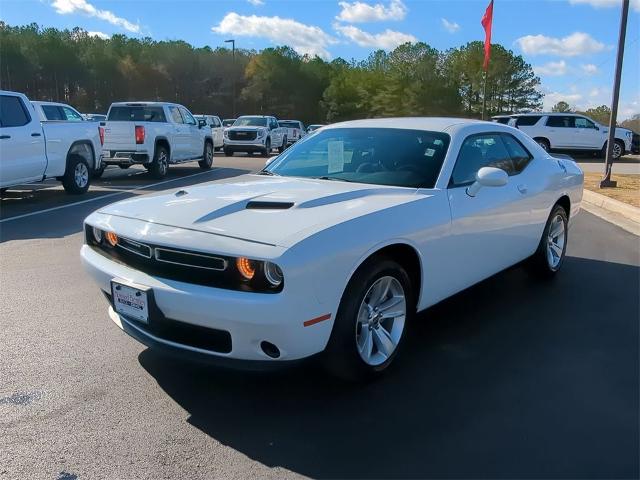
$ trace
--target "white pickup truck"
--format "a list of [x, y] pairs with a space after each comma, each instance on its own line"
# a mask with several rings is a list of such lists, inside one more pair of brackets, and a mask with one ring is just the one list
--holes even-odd
[[0, 91], [0, 189], [5, 190], [13, 186], [40, 181], [53, 177], [61, 181], [65, 190], [69, 193], [76, 194], [85, 193], [89, 188], [92, 172], [100, 167], [100, 143], [97, 123], [81, 121], [73, 122], [62, 120], [41, 120], [40, 113], [24, 94], [7, 91]]
[[268, 156], [273, 148], [277, 148], [281, 154], [287, 148], [287, 129], [279, 125], [277, 119], [272, 116], [241, 116], [236, 120], [232, 126], [224, 130], [224, 152], [226, 156], [232, 156], [236, 152], [244, 152], [251, 154], [255, 152], [259, 152], [264, 156]]
[[278, 122], [279, 126], [287, 129], [287, 144], [290, 145], [294, 143], [300, 139], [306, 134], [306, 130], [303, 123], [298, 120], [279, 120]]
[[165, 102], [118, 102], [111, 105], [107, 114], [107, 121], [99, 123], [103, 137], [103, 165], [117, 165], [123, 169], [135, 164], [141, 164], [156, 178], [163, 178], [167, 174], [169, 165], [197, 160], [201, 169], [209, 169], [213, 166], [214, 147], [211, 130], [204, 121], [197, 121], [191, 113], [182, 105]]

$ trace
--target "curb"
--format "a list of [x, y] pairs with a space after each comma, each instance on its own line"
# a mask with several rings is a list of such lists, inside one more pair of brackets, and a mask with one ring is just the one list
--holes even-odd
[[583, 197], [581, 207], [585, 210], [609, 222], [614, 224], [635, 235], [640, 237], [640, 208], [625, 203], [586, 189], [583, 192]]

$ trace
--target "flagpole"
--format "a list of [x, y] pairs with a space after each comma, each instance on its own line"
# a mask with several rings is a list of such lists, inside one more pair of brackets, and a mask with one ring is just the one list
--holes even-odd
[[484, 82], [483, 93], [482, 114], [482, 120], [486, 120], [486, 109], [487, 89], [487, 70], [485, 70], [484, 73]]

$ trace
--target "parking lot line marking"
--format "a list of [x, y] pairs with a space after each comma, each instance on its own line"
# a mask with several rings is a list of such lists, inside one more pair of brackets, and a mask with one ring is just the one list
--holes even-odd
[[3, 223], [28, 217], [62, 209], [72, 207], [91, 202], [112, 197], [134, 191], [143, 190], [156, 186], [180, 180], [207, 174], [220, 170], [208, 170], [210, 171], [200, 172], [190, 175], [167, 180], [144, 186], [139, 188], [135, 187], [128, 188], [128, 189], [89, 199], [76, 202], [70, 204], [62, 205], [28, 213], [14, 216], [9, 218], [0, 220], [0, 224]]

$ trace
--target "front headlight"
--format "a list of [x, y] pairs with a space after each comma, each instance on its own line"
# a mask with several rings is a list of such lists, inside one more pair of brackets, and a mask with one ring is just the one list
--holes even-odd
[[281, 289], [284, 279], [282, 270], [277, 264], [267, 261], [254, 260], [244, 257], [240, 257], [235, 260], [236, 268], [242, 280], [253, 288], [258, 289]]
[[630, 131], [628, 131], [625, 133], [628, 138], [631, 139], [632, 137], [632, 132]]
[[100, 244], [102, 242], [103, 234], [102, 230], [99, 229], [95, 227], [92, 227], [92, 232], [93, 238], [97, 244]]
[[262, 138], [266, 135], [266, 131], [264, 130], [259, 130], [257, 134], [257, 138]]
[[223, 132], [223, 137], [228, 139], [229, 137], [228, 130], [225, 129]]

